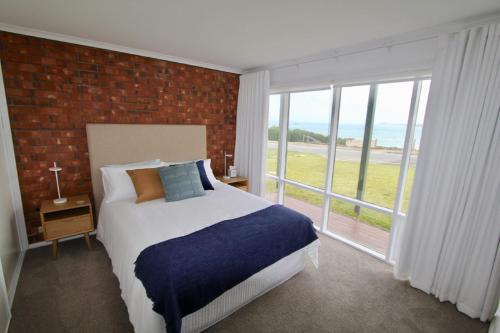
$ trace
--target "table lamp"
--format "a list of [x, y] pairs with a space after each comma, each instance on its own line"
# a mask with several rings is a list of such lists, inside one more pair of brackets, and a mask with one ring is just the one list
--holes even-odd
[[67, 202], [67, 198], [61, 197], [59, 184], [58, 175], [58, 171], [59, 173], [62, 169], [62, 168], [57, 166], [56, 162], [54, 162], [53, 167], [49, 168], [49, 171], [54, 172], [55, 172], [56, 183], [57, 185], [58, 198], [53, 200], [54, 203], [57, 204], [62, 204]]

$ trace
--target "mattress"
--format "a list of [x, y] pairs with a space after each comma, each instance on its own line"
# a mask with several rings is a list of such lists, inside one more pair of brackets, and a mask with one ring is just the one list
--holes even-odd
[[[122, 297], [127, 306], [130, 320], [136, 332], [165, 332], [165, 323], [163, 317], [152, 310], [153, 303], [146, 295], [145, 289], [134, 273], [134, 262], [142, 250], [149, 246], [169, 239], [186, 235], [221, 221], [246, 215], [270, 206], [270, 202], [217, 181], [214, 185], [215, 191], [207, 191], [205, 196], [167, 203], [162, 199], [137, 204], [131, 199], [107, 203], [103, 202], [100, 208], [97, 232], [97, 239], [103, 243], [111, 259], [113, 271], [118, 278]], [[317, 266], [317, 249], [320, 241], [316, 241], [305, 248], [295, 252], [257, 273], [223, 294], [201, 309], [183, 318], [182, 332], [199, 332], [219, 321], [262, 294], [287, 280], [303, 269], [306, 253], [313, 259], [313, 263]]]

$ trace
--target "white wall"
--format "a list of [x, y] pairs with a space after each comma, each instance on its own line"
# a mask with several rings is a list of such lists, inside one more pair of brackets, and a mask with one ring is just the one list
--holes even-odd
[[[9, 184], [9, 176], [7, 172], [7, 165], [3, 139], [0, 135], [0, 184], [3, 184], [0, 187], [0, 257], [7, 289], [10, 290], [14, 281], [16, 273], [16, 269], [20, 256], [21, 248], [19, 240], [14, 209], [14, 205]], [[3, 126], [1, 131], [4, 131]]]
[[24, 255], [24, 251], [27, 247], [27, 242], [24, 221], [24, 215], [22, 215], [22, 205], [20, 197], [19, 186], [16, 169], [11, 132], [9, 121], [2, 74], [0, 65], [0, 185], [0, 295], [0, 332], [4, 332], [10, 319], [10, 306], [12, 303], [16, 288]]
[[1, 262], [0, 265], [0, 332], [7, 332], [11, 316], [10, 308], [7, 290], [3, 276], [3, 272]]
[[416, 41], [402, 43], [388, 47], [381, 45], [373, 47], [366, 51], [356, 51], [343, 55], [341, 51], [337, 57], [334, 52], [329, 58], [314, 61], [306, 59], [303, 63], [287, 65], [277, 65], [271, 68], [271, 90], [276, 91], [320, 86], [335, 83], [341, 83], [377, 79], [384, 79], [399, 76], [403, 77], [409, 74], [429, 73], [434, 61], [437, 50], [438, 37], [427, 37]]

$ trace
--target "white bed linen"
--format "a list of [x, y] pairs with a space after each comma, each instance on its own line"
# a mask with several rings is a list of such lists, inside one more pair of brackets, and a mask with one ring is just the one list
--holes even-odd
[[[147, 297], [144, 287], [134, 274], [134, 263], [140, 252], [148, 246], [173, 238], [186, 235], [221, 221], [238, 217], [266, 208], [273, 203], [219, 182], [214, 185], [216, 191], [206, 191], [206, 196], [168, 203], [162, 199], [136, 204], [133, 198], [109, 203], [103, 202], [100, 209], [97, 237], [104, 245], [112, 261], [113, 271], [118, 278], [123, 298], [127, 306], [130, 320], [136, 332], [165, 332], [165, 325], [163, 317], [152, 310], [152, 301]], [[198, 332], [214, 324], [262, 294], [287, 280], [304, 268], [304, 253], [308, 253], [316, 266], [317, 264], [317, 249], [320, 241], [316, 241], [305, 248], [295, 252], [263, 270], [226, 292], [203, 308], [183, 318], [182, 332]]]

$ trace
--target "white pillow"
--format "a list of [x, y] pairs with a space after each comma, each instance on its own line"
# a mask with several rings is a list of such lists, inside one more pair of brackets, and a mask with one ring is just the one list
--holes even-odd
[[164, 165], [165, 164], [158, 159], [156, 160], [125, 164], [121, 164], [107, 165], [101, 168], [103, 186], [105, 195], [103, 200], [107, 203], [119, 200], [127, 199], [136, 197], [136, 193], [132, 182], [129, 176], [126, 172], [126, 170], [130, 170], [148, 168], [156, 168]]

